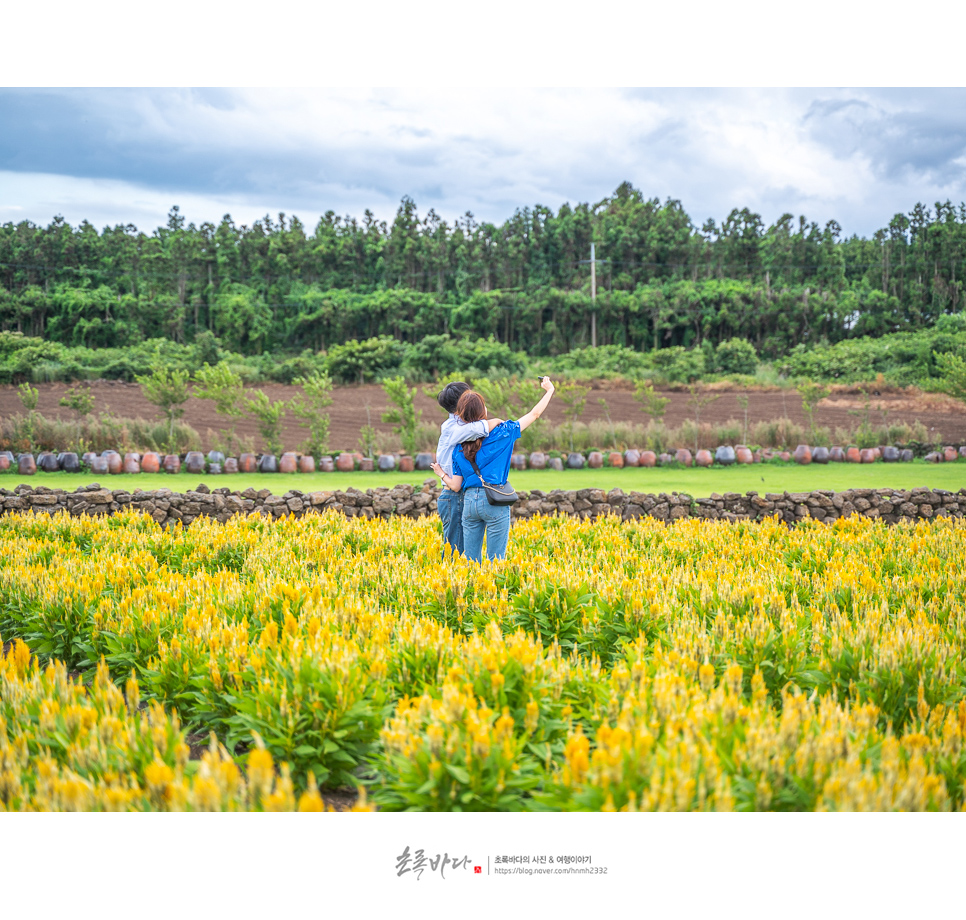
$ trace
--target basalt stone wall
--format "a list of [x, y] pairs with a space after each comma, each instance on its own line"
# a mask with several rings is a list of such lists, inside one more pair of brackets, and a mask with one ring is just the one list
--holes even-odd
[[[593, 489], [519, 492], [520, 500], [510, 510], [515, 519], [554, 514], [589, 519], [611, 514], [627, 520], [649, 517], [664, 521], [692, 518], [732, 521], [765, 519], [776, 515], [789, 524], [810, 518], [828, 522], [852, 515], [880, 518], [891, 525], [900, 521], [966, 516], [966, 488], [955, 492], [919, 488], [910, 490], [868, 489], [790, 493], [729, 493], [696, 499], [684, 493], [654, 494]], [[429, 480], [421, 488], [406, 484], [363, 491], [352, 489], [303, 493], [294, 489], [278, 497], [268, 489], [235, 491], [225, 488], [210, 489], [204, 485], [183, 494], [164, 489], [148, 491], [109, 490], [96, 483], [70, 492], [43, 487], [18, 486], [15, 490], [0, 489], [0, 513], [29, 512], [53, 514], [64, 510], [72, 515], [104, 515], [130, 509], [147, 513], [162, 526], [179, 520], [187, 525], [202, 515], [225, 521], [235, 514], [258, 513], [270, 517], [297, 516], [328, 511], [367, 518], [420, 517], [434, 513], [440, 489]]]

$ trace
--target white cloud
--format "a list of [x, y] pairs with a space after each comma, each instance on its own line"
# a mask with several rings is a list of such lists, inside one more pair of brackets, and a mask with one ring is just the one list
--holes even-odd
[[178, 203], [190, 221], [218, 220], [228, 210], [239, 223], [279, 210], [298, 214], [310, 227], [326, 209], [361, 217], [366, 207], [390, 221], [402, 195], [412, 195], [423, 214], [432, 207], [448, 221], [470, 209], [478, 218], [502, 223], [516, 207], [597, 201], [628, 179], [647, 196], [679, 198], [696, 224], [743, 206], [758, 210], [768, 223], [787, 210], [821, 222], [836, 218], [848, 233], [869, 234], [918, 201], [965, 197], [966, 95], [953, 91], [751, 90], [457, 89], [65, 90], [15, 97], [0, 92], [0, 136], [7, 117], [15, 140], [0, 144], [0, 208], [20, 207], [19, 216], [44, 224], [58, 212], [74, 223], [86, 217], [96, 224], [133, 222], [148, 230], [162, 223], [171, 204]]

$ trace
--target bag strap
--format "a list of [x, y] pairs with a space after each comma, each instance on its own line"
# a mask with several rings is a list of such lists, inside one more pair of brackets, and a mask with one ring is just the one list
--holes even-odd
[[486, 486], [490, 485], [484, 478], [482, 473], [474, 458], [469, 461], [480, 480], [482, 485]]

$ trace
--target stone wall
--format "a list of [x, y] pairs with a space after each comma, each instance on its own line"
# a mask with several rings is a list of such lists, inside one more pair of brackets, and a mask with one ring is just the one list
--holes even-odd
[[[685, 518], [736, 520], [758, 520], [777, 515], [790, 524], [808, 518], [830, 521], [853, 514], [882, 519], [888, 523], [945, 516], [962, 517], [966, 512], [966, 488], [954, 492], [921, 488], [909, 490], [863, 489], [793, 493], [728, 493], [695, 499], [685, 493], [655, 494], [593, 489], [520, 492], [521, 500], [511, 508], [514, 519], [526, 518], [541, 514], [562, 514], [586, 519], [614, 513], [626, 521], [648, 516], [665, 522]], [[419, 517], [435, 512], [439, 487], [430, 479], [421, 487], [405, 484], [362, 491], [355, 489], [303, 493], [294, 489], [278, 497], [268, 489], [239, 491], [203, 486], [183, 494], [164, 489], [149, 491], [110, 490], [96, 483], [72, 492], [20, 484], [14, 491], [0, 488], [0, 513], [26, 511], [52, 514], [64, 510], [73, 515], [103, 515], [129, 508], [145, 512], [161, 525], [177, 521], [188, 524], [202, 515], [224, 521], [236, 514], [258, 513], [274, 517], [333, 511], [366, 518], [398, 516]]]

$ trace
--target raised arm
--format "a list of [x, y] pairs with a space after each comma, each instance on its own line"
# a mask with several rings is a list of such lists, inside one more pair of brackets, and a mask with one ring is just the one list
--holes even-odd
[[549, 377], [542, 377], [541, 385], [545, 392], [540, 401], [527, 413], [519, 419], [519, 423], [521, 431], [526, 429], [542, 416], [548, 405], [554, 393], [554, 386]]

